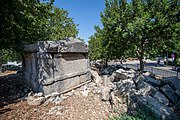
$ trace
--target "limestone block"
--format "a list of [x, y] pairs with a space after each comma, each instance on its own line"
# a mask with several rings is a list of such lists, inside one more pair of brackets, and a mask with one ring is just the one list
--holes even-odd
[[154, 96], [155, 99], [164, 105], [167, 106], [169, 105], [169, 101], [161, 92], [157, 91]]
[[91, 69], [91, 73], [93, 80], [96, 84], [97, 85], [101, 84], [103, 82], [102, 79], [96, 71], [92, 70]]
[[44, 86], [43, 85], [44, 94], [46, 95], [50, 94], [54, 92], [59, 92], [60, 93], [64, 91], [72, 88], [80, 84], [81, 81], [81, 83], [87, 81], [87, 79], [81, 80], [80, 82], [79, 76], [75, 76], [77, 77], [68, 78], [64, 80], [57, 81], [52, 84]]
[[154, 87], [159, 86], [161, 85], [161, 81], [159, 80], [157, 80], [153, 78], [143, 75], [141, 75], [134, 80], [136, 83], [137, 84], [138, 84], [142, 82], [146, 82], [154, 86]]
[[177, 76], [174, 76], [170, 77], [165, 77], [162, 79], [162, 83], [165, 84], [169, 84], [170, 86], [173, 90], [178, 90], [176, 89], [180, 88], [180, 81], [178, 77]]
[[180, 110], [180, 98], [175, 106], [174, 104], [174, 109], [176, 110]]
[[109, 101], [111, 98], [111, 91], [112, 89], [110, 87], [106, 86], [102, 88], [101, 93], [101, 99], [104, 101]]
[[115, 78], [120, 80], [124, 80], [129, 78], [124, 74], [116, 71], [115, 74]]
[[177, 103], [178, 99], [178, 97], [173, 90], [169, 85], [166, 85], [160, 88], [167, 97], [175, 104]]
[[146, 76], [145, 75], [145, 80], [148, 84], [149, 83], [154, 86], [160, 86], [161, 85], [161, 81], [159, 80], [157, 80], [153, 78]]
[[79, 40], [75, 38], [69, 38], [65, 39], [57, 41], [41, 41], [37, 43], [39, 44], [26, 45], [24, 49], [25, 52], [36, 52], [40, 51], [47, 52], [59, 52], [63, 53], [72, 52], [87, 53], [88, 51], [87, 47], [84, 43], [84, 42]]
[[130, 93], [130, 94], [133, 93], [134, 93], [134, 92], [136, 88], [136, 87], [132, 79], [125, 79], [127, 80], [122, 80], [118, 82], [117, 81], [116, 88], [117, 89], [119, 94], [124, 95]]
[[170, 108], [166, 107], [165, 106], [161, 104], [156, 100], [152, 97], [151, 96], [147, 96], [147, 101], [149, 108], [150, 106], [151, 111], [152, 111], [163, 120], [170, 120], [171, 119], [178, 120], [178, 119]]
[[150, 84], [145, 82], [139, 82], [137, 87], [138, 91], [138, 93], [140, 93], [142, 95], [152, 95], [158, 90]]
[[81, 41], [77, 39], [73, 38], [67, 38], [67, 39], [56, 41], [41, 41], [36, 44], [30, 45], [25, 46], [24, 52], [25, 52], [23, 63], [23, 72], [24, 78], [23, 83], [24, 81], [25, 85], [31, 89], [36, 92], [41, 92], [45, 94], [45, 95], [50, 94], [54, 92], [60, 92], [66, 91], [90, 80], [90, 76], [89, 61], [87, 56], [88, 50], [86, 45]]
[[178, 96], [180, 97], [180, 88], [175, 91]]

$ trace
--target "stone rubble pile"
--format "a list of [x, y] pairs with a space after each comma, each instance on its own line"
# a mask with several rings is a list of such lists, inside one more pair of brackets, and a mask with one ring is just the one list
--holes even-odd
[[[179, 119], [178, 115], [180, 112], [180, 81], [178, 77], [168, 77], [164, 78], [159, 76], [157, 76], [152, 73], [148, 72], [140, 74], [132, 69], [125, 69], [117, 65], [113, 65], [105, 68], [97, 68], [91, 67], [91, 74], [92, 82], [86, 84], [68, 92], [61, 94], [54, 92], [48, 95], [46, 95], [40, 92], [36, 93], [30, 92], [26, 98], [29, 105], [35, 105], [35, 106], [43, 104], [45, 106], [50, 103], [54, 103], [58, 106], [62, 101], [67, 99], [72, 96], [77, 95], [86, 97], [90, 94], [95, 94], [99, 95], [101, 100], [109, 104], [114, 109], [124, 110], [120, 112], [127, 112], [131, 114], [135, 114], [138, 109], [142, 109], [146, 111], [152, 112], [153, 114], [161, 119], [168, 120], [170, 119], [177, 120]], [[9, 85], [11, 91], [16, 91], [14, 94], [17, 98], [25, 96], [29, 91], [21, 85], [21, 80], [18, 81], [18, 76], [14, 77], [10, 76], [7, 78], [1, 78], [0, 82], [4, 81], [8, 81], [9, 78], [11, 78], [11, 85]], [[53, 111], [58, 111], [64, 108], [56, 107], [49, 110], [49, 114], [54, 114]], [[1, 87], [1, 93], [8, 91], [9, 89], [8, 87]], [[118, 97], [124, 98], [123, 100]], [[61, 112], [57, 113], [57, 114], [61, 114]], [[0, 84], [2, 86], [5, 84]]]
[[[156, 76], [151, 73], [146, 73], [142, 75], [137, 76], [134, 72], [131, 72], [133, 75], [127, 75], [128, 71], [127, 73], [120, 76], [124, 79], [118, 79], [120, 80], [112, 83], [117, 87], [115, 87], [115, 91], [116, 95], [121, 95], [125, 97], [128, 103], [129, 114], [130, 113], [134, 113], [139, 108], [143, 109], [147, 111], [148, 110], [153, 113], [154, 113], [154, 115], [161, 119], [169, 120], [170, 119], [175, 119], [173, 120], [179, 119], [175, 113], [179, 112], [180, 108], [180, 95], [179, 97], [180, 86], [179, 88], [180, 82], [178, 78], [179, 77], [168, 77], [160, 79], [156, 79], [155, 77]], [[127, 77], [125, 80], [125, 76]], [[116, 70], [119, 71], [121, 70]]]
[[13, 100], [27, 96], [27, 95], [30, 90], [25, 87], [22, 83], [21, 78], [22, 80], [21, 75], [22, 74], [8, 74], [10, 75], [0, 76], [0, 101], [5, 101], [11, 99], [9, 100]]
[[180, 109], [180, 80], [176, 77], [165, 77], [165, 78], [155, 74], [148, 72], [141, 74], [131, 69], [125, 69], [121, 67], [113, 65], [114, 66], [109, 66], [106, 68], [98, 70], [96, 71], [100, 71], [102, 72], [98, 74], [101, 75], [102, 80], [99, 84], [100, 75], [99, 77], [97, 73], [93, 72], [95, 71], [91, 72], [95, 82], [97, 86], [101, 86], [102, 90], [101, 95], [102, 93], [102, 100], [111, 101], [113, 97], [111, 96], [119, 96], [123, 97], [127, 104], [128, 113], [133, 114], [139, 109], [143, 109], [143, 110], [151, 112], [154, 115], [160, 119], [168, 120], [171, 119], [176, 120], [180, 119], [179, 117]]

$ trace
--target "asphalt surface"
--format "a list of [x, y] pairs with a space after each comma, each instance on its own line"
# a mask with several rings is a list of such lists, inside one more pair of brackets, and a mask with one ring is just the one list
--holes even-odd
[[[164, 65], [163, 61], [160, 62], [160, 65], [157, 66], [157, 62], [155, 61], [147, 60], [144, 67], [144, 71], [147, 71], [152, 72], [157, 75], [160, 75], [164, 77], [177, 76], [180, 78], [180, 72], [177, 72], [175, 67], [174, 66]], [[140, 68], [140, 65], [138, 60], [132, 60], [134, 61], [129, 61], [123, 62], [123, 64], [122, 65], [127, 68], [131, 68], [137, 70]], [[110, 62], [110, 64], [121, 64], [119, 63], [114, 63]]]

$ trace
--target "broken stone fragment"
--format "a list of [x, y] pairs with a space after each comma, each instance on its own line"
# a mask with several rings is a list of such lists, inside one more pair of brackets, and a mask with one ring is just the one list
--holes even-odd
[[110, 87], [106, 86], [102, 88], [101, 93], [101, 100], [104, 101], [109, 101], [111, 98], [112, 100], [112, 98], [111, 94], [112, 90]]
[[100, 85], [102, 83], [102, 79], [101, 78], [97, 72], [93, 70], [91, 70], [91, 73], [93, 80], [96, 84], [96, 85]]
[[43, 97], [43, 93], [41, 92], [35, 94], [32, 96], [37, 97]]
[[110, 77], [107, 76], [109, 75], [103, 75], [103, 85], [105, 86], [112, 85], [112, 83]]
[[151, 72], [146, 72], [142, 74], [144, 75], [155, 79], [155, 74]]
[[117, 81], [116, 82], [120, 80], [124, 80], [129, 78], [123, 73], [117, 72], [116, 70], [115, 75], [115, 80], [113, 81]]
[[45, 97], [39, 97], [29, 96], [27, 99], [27, 103], [30, 105], [36, 106], [41, 105], [44, 101], [45, 103]]

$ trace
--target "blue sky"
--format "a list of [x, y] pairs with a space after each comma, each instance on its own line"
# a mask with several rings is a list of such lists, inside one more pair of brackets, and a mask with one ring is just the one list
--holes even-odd
[[101, 22], [100, 21], [100, 13], [105, 7], [104, 2], [106, 1], [104, 0], [55, 0], [54, 5], [58, 7], [62, 8], [69, 11], [69, 17], [73, 18], [75, 24], [79, 24], [79, 26], [77, 27], [79, 30], [79, 32], [78, 37], [83, 38], [87, 44], [88, 38], [89, 37], [95, 32], [94, 29], [94, 25], [97, 25], [102, 26]]
[[[55, 0], [54, 5], [58, 7], [62, 8], [69, 11], [69, 17], [73, 18], [75, 24], [79, 24], [79, 26], [77, 27], [79, 30], [79, 32], [78, 37], [83, 38], [87, 44], [88, 38], [89, 37], [94, 34], [95, 30], [94, 29], [94, 25], [100, 25], [98, 26], [102, 27], [102, 25], [100, 21], [100, 12], [104, 10], [105, 6], [105, 0]], [[126, 1], [130, 1], [132, 0], [128, 0]]]

